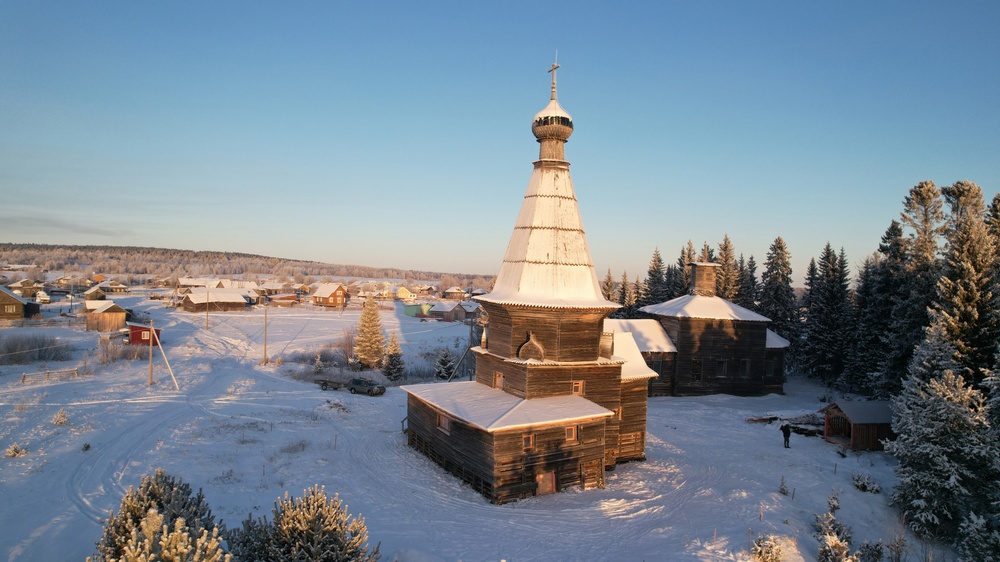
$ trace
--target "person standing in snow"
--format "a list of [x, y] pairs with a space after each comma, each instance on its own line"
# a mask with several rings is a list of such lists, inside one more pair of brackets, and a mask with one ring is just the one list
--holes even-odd
[[784, 447], [789, 449], [789, 441], [791, 430], [791, 425], [785, 424], [780, 427], [780, 429], [783, 435], [784, 441]]

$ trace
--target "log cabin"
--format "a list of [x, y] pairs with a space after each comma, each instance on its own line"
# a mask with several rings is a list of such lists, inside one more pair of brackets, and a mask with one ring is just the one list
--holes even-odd
[[480, 345], [472, 348], [476, 360], [475, 381], [402, 386], [408, 394], [406, 428], [408, 443], [493, 502], [502, 503], [572, 488], [604, 488], [606, 472], [619, 463], [645, 459], [647, 381], [657, 375], [646, 366], [630, 333], [614, 334], [603, 331], [604, 317], [620, 306], [603, 298], [587, 243], [563, 147], [573, 131], [572, 119], [557, 102], [555, 71], [558, 65], [553, 65], [550, 103], [533, 118], [532, 131], [540, 147], [520, 213], [492, 291], [475, 297], [490, 319]]
[[40, 305], [25, 298], [14, 294], [10, 289], [0, 286], [0, 319], [9, 320], [18, 320], [31, 317], [40, 314]]

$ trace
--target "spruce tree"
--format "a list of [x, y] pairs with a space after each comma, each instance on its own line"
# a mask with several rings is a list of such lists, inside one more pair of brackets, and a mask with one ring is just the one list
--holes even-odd
[[688, 240], [687, 244], [681, 248], [680, 254], [677, 261], [677, 267], [679, 268], [681, 281], [681, 293], [677, 296], [682, 296], [689, 293], [691, 285], [691, 272], [688, 264], [696, 262], [697, 258], [692, 241]]
[[932, 181], [924, 181], [911, 188], [904, 200], [904, 209], [900, 216], [902, 226], [910, 232], [903, 241], [903, 266], [895, 283], [897, 288], [894, 300], [891, 327], [886, 339], [888, 359], [882, 375], [882, 390], [880, 394], [884, 397], [898, 392], [901, 388], [914, 348], [923, 338], [924, 330], [929, 323], [928, 311], [936, 292], [936, 284], [940, 274], [939, 239], [944, 232], [944, 214], [940, 191]]
[[996, 241], [988, 228], [981, 189], [974, 183], [962, 181], [941, 190], [950, 208], [947, 232], [947, 246], [944, 270], [937, 284], [937, 296], [932, 308], [940, 316], [951, 342], [955, 347], [961, 374], [972, 384], [980, 384], [988, 372], [996, 363], [1000, 333], [1000, 315], [994, 275], [997, 257]]
[[828, 242], [821, 253], [815, 276], [809, 280], [803, 358], [803, 364], [808, 374], [818, 378], [826, 384], [838, 382], [842, 376], [853, 330], [850, 303], [849, 276], [846, 256], [842, 249], [838, 256]]
[[990, 433], [982, 393], [966, 384], [962, 377], [946, 370], [925, 381], [926, 374], [915, 371], [906, 380], [902, 391], [893, 401], [894, 414], [892, 427], [897, 439], [886, 443], [886, 451], [898, 458], [896, 473], [898, 481], [892, 500], [901, 510], [911, 529], [922, 537], [953, 541], [958, 536], [961, 523], [972, 513], [984, 513], [990, 509], [989, 502], [997, 497], [996, 488], [1000, 470], [996, 441]]
[[600, 286], [604, 298], [610, 301], [614, 301], [615, 297], [615, 282], [610, 268], [608, 268], [606, 275]]
[[357, 331], [354, 341], [354, 354], [362, 368], [375, 369], [379, 367], [385, 354], [385, 339], [382, 329], [380, 314], [375, 299], [369, 297], [366, 300], [359, 319], [356, 330]]
[[675, 264], [672, 264], [665, 267], [665, 288], [664, 301], [668, 301], [683, 295], [687, 293], [687, 288], [684, 283], [684, 270]]
[[387, 348], [385, 361], [382, 367], [382, 372], [389, 381], [401, 381], [404, 375], [405, 365], [402, 356], [402, 351], [398, 339], [398, 333], [394, 330], [390, 336], [389, 344]]
[[455, 357], [447, 347], [444, 347], [439, 353], [434, 365], [435, 377], [439, 379], [446, 380], [450, 378], [454, 372], [456, 367], [455, 362]]
[[659, 303], [667, 300], [666, 274], [664, 263], [657, 247], [651, 258], [645, 283], [639, 297], [637, 305], [640, 307]]
[[739, 289], [733, 302], [749, 310], [758, 311], [758, 302], [760, 290], [760, 285], [757, 279], [757, 275], [756, 271], [757, 267], [754, 257], [751, 255], [746, 261], [741, 254], [738, 261], [739, 279]]
[[740, 285], [739, 273], [734, 249], [731, 240], [726, 233], [723, 240], [719, 245], [719, 252], [716, 262], [720, 265], [717, 271], [716, 280], [716, 295], [726, 300], [733, 301], [737, 295]]
[[[212, 537], [216, 537], [216, 522], [201, 490], [194, 494], [190, 485], [158, 468], [152, 476], [143, 476], [138, 489], [131, 486], [123, 497], [118, 514], [112, 513], [104, 526], [102, 539], [97, 543], [97, 552], [94, 558], [95, 562], [106, 562], [122, 559], [129, 549], [145, 548], [146, 539], [152, 540], [153, 535], [141, 530], [143, 523], [151, 511], [156, 513], [159, 520], [154, 529], [159, 533], [161, 525], [174, 529], [176, 521], [183, 520], [182, 527], [187, 530], [187, 537], [201, 538], [204, 531], [210, 532]], [[134, 536], [138, 532], [142, 534], [141, 539]]]
[[702, 263], [716, 263], [715, 250], [705, 241], [702, 248], [700, 255], [698, 257], [698, 261]]
[[791, 342], [791, 351], [794, 355], [799, 334], [799, 316], [796, 299], [791, 283], [792, 270], [790, 254], [783, 240], [779, 235], [774, 241], [768, 251], [761, 279], [759, 303], [759, 312], [771, 320], [771, 329]]
[[323, 487], [316, 486], [305, 491], [303, 498], [290, 498], [287, 492], [275, 505], [273, 512], [274, 518], [273, 522], [274, 532], [268, 553], [271, 561], [320, 562], [377, 561], [380, 557], [378, 544], [371, 552], [368, 548], [368, 532], [363, 517], [352, 517], [338, 495], [328, 498]]
[[849, 355], [843, 378], [849, 390], [855, 392], [874, 393], [874, 388], [880, 386], [881, 373], [885, 365], [885, 356], [882, 338], [887, 328], [892, 301], [882, 299], [883, 259], [877, 253], [865, 259], [858, 273], [858, 278], [854, 295], [854, 323], [856, 330], [852, 351]]

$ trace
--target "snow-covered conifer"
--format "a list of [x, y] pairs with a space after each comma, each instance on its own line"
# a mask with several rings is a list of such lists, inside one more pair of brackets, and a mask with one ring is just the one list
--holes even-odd
[[604, 298], [610, 301], [613, 301], [615, 297], [615, 282], [610, 268], [608, 268], [607, 273], [600, 286]]
[[723, 240], [719, 245], [719, 253], [716, 261], [720, 265], [717, 272], [716, 279], [716, 295], [722, 298], [733, 302], [739, 290], [740, 284], [739, 272], [734, 249], [731, 240], [726, 233]]
[[202, 529], [198, 537], [193, 536], [183, 518], [175, 518], [172, 525], [164, 522], [165, 518], [153, 507], [140, 522], [138, 527], [132, 529], [130, 537], [123, 546], [123, 555], [115, 562], [148, 562], [161, 560], [179, 562], [230, 562], [233, 557], [223, 551], [218, 528], [213, 528], [210, 535], [208, 529]]
[[746, 261], [741, 253], [738, 262], [739, 288], [736, 296], [733, 302], [747, 309], [757, 311], [760, 287], [757, 277], [757, 265], [752, 254]]
[[692, 241], [688, 240], [687, 244], [681, 248], [680, 254], [677, 261], [677, 265], [681, 274], [681, 292], [679, 296], [688, 294], [691, 284], [691, 274], [689, 264], [697, 261], [697, 256]]
[[451, 377], [455, 369], [455, 357], [447, 347], [442, 349], [438, 355], [434, 365], [435, 377], [439, 379], [445, 380]]
[[991, 509], [989, 505], [997, 496], [996, 486], [1000, 475], [997, 446], [987, 422], [982, 393], [966, 384], [963, 378], [947, 370], [926, 382], [916, 369], [906, 380], [902, 391], [893, 401], [894, 414], [892, 427], [898, 436], [896, 440], [886, 443], [886, 451], [898, 458], [896, 473], [898, 481], [893, 498], [912, 530], [921, 536], [942, 539], [953, 539], [963, 518], [973, 512], [983, 513]]
[[357, 325], [357, 333], [354, 339], [354, 353], [362, 367], [373, 369], [380, 366], [385, 354], [385, 339], [382, 329], [381, 319], [377, 304], [373, 298], [367, 298]]
[[751, 557], [754, 562], [781, 562], [783, 559], [783, 552], [780, 544], [775, 536], [769, 535], [767, 536], [758, 536], [754, 541], [751, 550]]
[[656, 248], [651, 258], [645, 282], [643, 286], [643, 290], [639, 297], [637, 305], [640, 307], [660, 303], [666, 300], [667, 292], [665, 274], [665, 267], [658, 248]]
[[897, 288], [893, 308], [891, 329], [886, 338], [887, 354], [887, 363], [883, 371], [881, 397], [893, 396], [900, 391], [915, 346], [923, 339], [925, 327], [929, 324], [928, 309], [935, 296], [935, 286], [940, 275], [939, 240], [944, 232], [944, 214], [940, 191], [932, 181], [924, 181], [911, 188], [904, 200], [904, 209], [900, 215], [901, 225], [910, 231], [903, 241], [902, 253], [904, 265], [898, 276], [893, 282]]
[[853, 314], [850, 305], [849, 276], [846, 257], [842, 249], [838, 256], [828, 242], [821, 253], [815, 277], [809, 280], [807, 299], [807, 312], [801, 360], [806, 372], [827, 384], [837, 382], [843, 374], [853, 328], [852, 324]]
[[799, 317], [796, 298], [791, 283], [792, 270], [790, 253], [783, 239], [779, 235], [769, 248], [761, 277], [759, 304], [759, 312], [771, 320], [771, 330], [792, 342], [792, 353], [796, 347], [799, 334]]
[[997, 259], [996, 241], [987, 226], [982, 193], [978, 185], [963, 180], [943, 189], [943, 194], [950, 207], [947, 236], [948, 242], [943, 273], [937, 284], [937, 296], [932, 307], [938, 313], [950, 340], [956, 350], [956, 359], [960, 366], [960, 373], [971, 383], [980, 384], [987, 373], [995, 365], [1000, 337], [1000, 309], [994, 276]]
[[957, 546], [959, 557], [959, 562], [1000, 562], [1000, 529], [994, 516], [991, 521], [985, 517], [970, 513], [962, 522], [959, 528]]
[[323, 487], [317, 486], [304, 491], [303, 498], [291, 498], [287, 493], [274, 505], [273, 536], [269, 551], [271, 561], [332, 562], [377, 561], [380, 557], [378, 544], [371, 552], [368, 547], [368, 533], [363, 517], [352, 517], [338, 495], [328, 498]]
[[202, 537], [202, 531], [210, 531], [215, 536], [216, 523], [201, 490], [194, 494], [190, 486], [181, 479], [168, 474], [162, 469], [156, 469], [153, 476], [143, 476], [138, 489], [130, 487], [123, 498], [118, 514], [112, 513], [104, 527], [102, 539], [97, 543], [97, 552], [94, 562], [103, 562], [120, 559], [125, 553], [125, 547], [132, 539], [133, 531], [138, 529], [150, 510], [155, 510], [158, 515], [162, 517], [162, 525], [174, 528], [176, 520], [183, 519], [190, 537]]
[[382, 368], [382, 373], [391, 381], [398, 381], [402, 379], [404, 374], [405, 366], [402, 356], [402, 351], [398, 339], [398, 332], [392, 331], [386, 353], [386, 358]]

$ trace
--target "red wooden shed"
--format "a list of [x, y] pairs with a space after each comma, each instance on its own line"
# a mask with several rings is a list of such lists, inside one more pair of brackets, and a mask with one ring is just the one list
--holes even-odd
[[[129, 332], [128, 343], [134, 345], [150, 345], [150, 326], [136, 323], [128, 322], [127, 325]], [[154, 327], [156, 339], [160, 341], [160, 337], [161, 329]]]
[[855, 450], [870, 450], [879, 451], [883, 450], [882, 440], [896, 438], [891, 428], [892, 413], [889, 401], [841, 401], [832, 403], [819, 411], [825, 414], [824, 437], [829, 442], [840, 444]]

